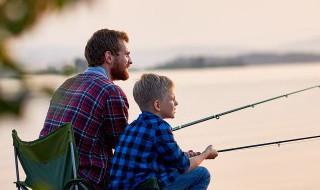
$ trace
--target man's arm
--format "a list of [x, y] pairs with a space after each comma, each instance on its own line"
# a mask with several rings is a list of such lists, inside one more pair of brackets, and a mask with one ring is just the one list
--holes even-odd
[[105, 133], [107, 137], [106, 140], [109, 146], [111, 146], [114, 148], [117, 142], [119, 137], [124, 130], [128, 124], [128, 111], [129, 105], [127, 99], [125, 95], [120, 88], [119, 90], [118, 94], [112, 95], [109, 96], [106, 102], [106, 106], [105, 127]]

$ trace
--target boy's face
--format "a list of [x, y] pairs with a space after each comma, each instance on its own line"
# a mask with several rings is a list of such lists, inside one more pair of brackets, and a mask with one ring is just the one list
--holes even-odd
[[176, 108], [175, 108], [178, 104], [178, 103], [175, 98], [175, 92], [174, 88], [170, 88], [162, 100], [160, 100], [160, 114], [162, 118], [174, 118]]

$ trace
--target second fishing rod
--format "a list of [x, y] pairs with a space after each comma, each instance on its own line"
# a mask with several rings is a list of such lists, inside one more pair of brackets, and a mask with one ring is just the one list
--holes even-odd
[[314, 86], [306, 88], [288, 93], [278, 96], [267, 99], [257, 102], [250, 104], [237, 108], [227, 111], [217, 114], [206, 117], [192, 122], [177, 126], [172, 129], [174, 131], [191, 126], [208, 120], [214, 119], [218, 119], [222, 116], [235, 112], [245, 109], [249, 108], [253, 108], [257, 105], [261, 104], [278, 99], [282, 98], [286, 98], [290, 96], [291, 95], [299, 93], [313, 89], [318, 88], [320, 88], [320, 85], [316, 85], [318, 86]]

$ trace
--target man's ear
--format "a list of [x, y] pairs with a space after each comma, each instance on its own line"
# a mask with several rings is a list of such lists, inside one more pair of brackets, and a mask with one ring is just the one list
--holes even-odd
[[154, 109], [158, 112], [160, 112], [160, 100], [155, 100], [153, 104]]
[[106, 63], [110, 64], [112, 61], [113, 57], [110, 51], [106, 51], [104, 54], [105, 60]]

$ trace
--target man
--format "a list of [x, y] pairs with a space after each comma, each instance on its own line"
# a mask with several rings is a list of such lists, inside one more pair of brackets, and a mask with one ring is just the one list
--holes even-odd
[[127, 46], [129, 39], [126, 33], [118, 31], [105, 29], [101, 29], [94, 33], [87, 43], [85, 50], [85, 54], [88, 64], [88, 69], [83, 73], [75, 76], [65, 81], [55, 92], [51, 100], [44, 126], [40, 134], [40, 137], [46, 136], [64, 123], [71, 122], [74, 130], [75, 139], [79, 154], [79, 175], [93, 185], [94, 189], [106, 189], [108, 180], [110, 166], [113, 155], [112, 148], [114, 148], [119, 136], [124, 130], [127, 124], [128, 118], [128, 103], [127, 98], [122, 89], [112, 82], [118, 80], [127, 80], [129, 77], [128, 69], [132, 61], [130, 57], [130, 52]]

